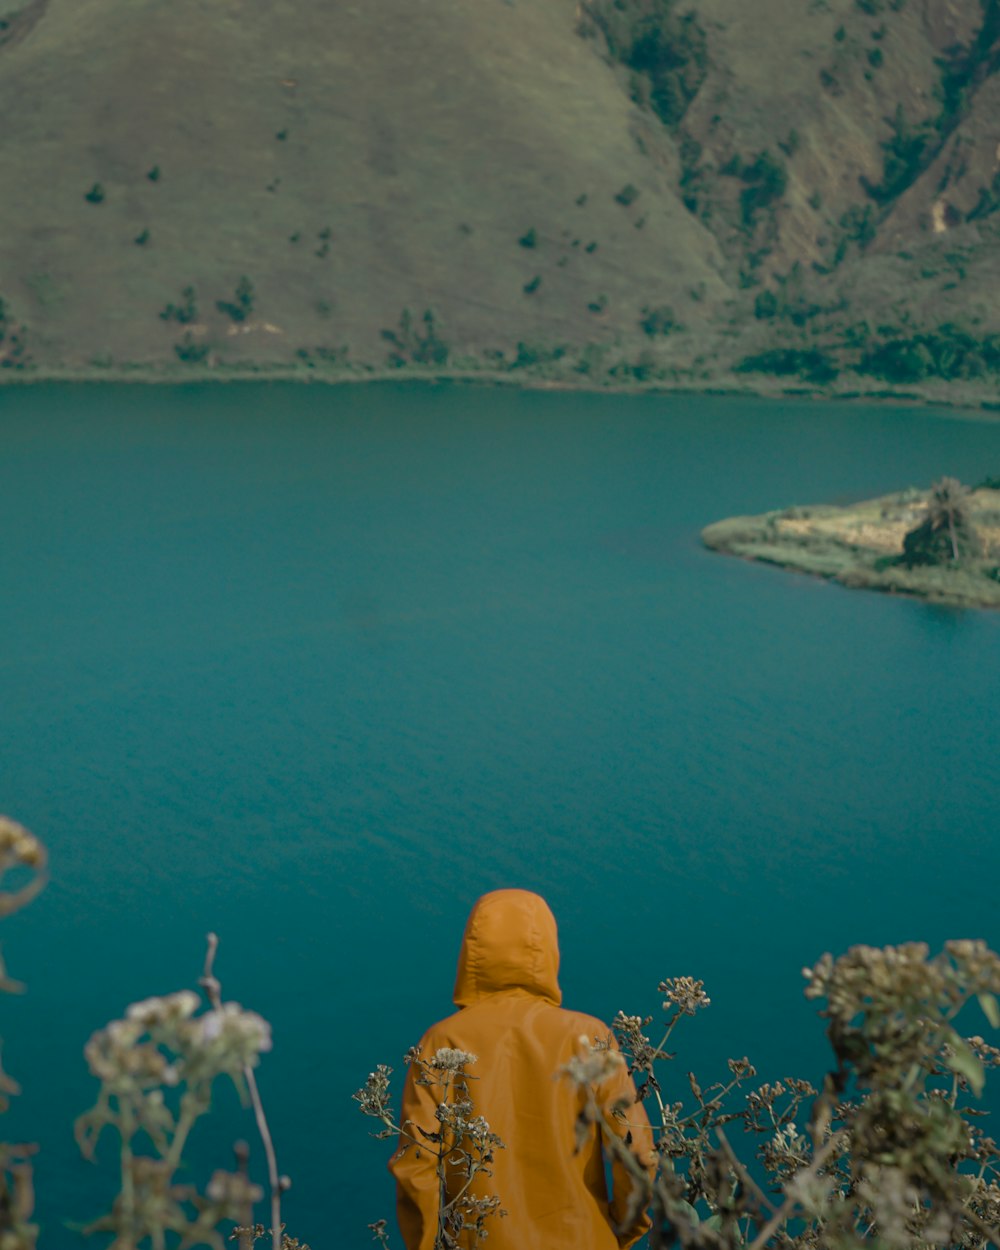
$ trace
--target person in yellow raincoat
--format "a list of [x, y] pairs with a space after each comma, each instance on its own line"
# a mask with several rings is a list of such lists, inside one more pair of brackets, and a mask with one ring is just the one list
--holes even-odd
[[[506, 889], [486, 894], [475, 904], [467, 924], [460, 952], [454, 998], [458, 1012], [430, 1028], [418, 1046], [424, 1060], [446, 1047], [477, 1056], [469, 1070], [469, 1091], [475, 1114], [483, 1116], [506, 1147], [494, 1152], [492, 1180], [473, 1186], [476, 1195], [496, 1194], [507, 1214], [487, 1216], [489, 1250], [621, 1250], [634, 1244], [650, 1226], [641, 1211], [623, 1228], [633, 1182], [620, 1162], [612, 1162], [612, 1195], [608, 1194], [600, 1128], [592, 1124], [581, 1148], [577, 1138], [577, 1120], [585, 1097], [572, 1082], [556, 1075], [577, 1053], [581, 1036], [600, 1043], [608, 1039], [611, 1030], [597, 1018], [560, 1008], [558, 939], [555, 919], [542, 897], [524, 890]], [[433, 1250], [438, 1231], [439, 1184], [435, 1154], [402, 1137], [389, 1166], [397, 1182], [397, 1219], [407, 1250]], [[623, 1118], [606, 1117], [647, 1169], [652, 1166], [652, 1137], [644, 1108], [636, 1102], [634, 1085], [622, 1063], [598, 1089], [600, 1100], [608, 1108], [625, 1099], [630, 1105]], [[411, 1062], [403, 1093], [401, 1125], [416, 1138], [439, 1129], [434, 1088], [418, 1083], [419, 1069]]]

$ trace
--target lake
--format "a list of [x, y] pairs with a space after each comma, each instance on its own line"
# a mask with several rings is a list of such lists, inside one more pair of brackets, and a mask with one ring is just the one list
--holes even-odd
[[[294, 1181], [283, 1208], [290, 1232], [319, 1249], [369, 1245], [368, 1222], [394, 1213], [386, 1143], [374, 1143], [349, 1097], [377, 1061], [395, 1065], [428, 1024], [448, 1012], [461, 929], [474, 898], [501, 885], [539, 890], [560, 921], [565, 1003], [601, 1016], [659, 1011], [658, 980], [683, 973], [704, 979], [713, 1006], [676, 1034], [679, 1069], [713, 1080], [730, 1056], [750, 1055], [762, 1078], [821, 1075], [827, 1054], [821, 1023], [801, 993], [801, 966], [853, 944], [981, 936], [997, 946], [999, 617], [859, 592], [707, 552], [698, 530], [723, 516], [797, 504], [856, 501], [950, 473], [970, 483], [1000, 471], [1000, 425], [927, 410], [714, 397], [581, 395], [440, 386], [236, 384], [215, 387], [49, 386], [0, 388], [0, 709], [0, 806], [48, 843], [54, 879], [40, 900], [3, 925], [3, 957], [29, 993], [2, 1001], [3, 1064], [25, 1088], [4, 1126], [8, 1139], [35, 1139], [42, 1249], [77, 1243], [60, 1221], [98, 1215], [116, 1159], [108, 1139], [99, 1170], [79, 1160], [70, 1127], [96, 1091], [80, 1053], [88, 1035], [137, 999], [197, 984], [208, 929], [219, 932], [222, 990], [273, 1021], [274, 1047], [258, 1073], [283, 1169]], [[229, 1143], [254, 1131], [233, 1097], [224, 1099], [190, 1152], [194, 1180], [230, 1163]]]

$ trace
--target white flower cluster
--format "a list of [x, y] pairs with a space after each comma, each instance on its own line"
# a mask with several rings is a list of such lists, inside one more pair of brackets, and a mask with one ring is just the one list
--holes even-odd
[[240, 1173], [217, 1170], [213, 1175], [206, 1188], [206, 1196], [214, 1203], [236, 1212], [241, 1212], [263, 1198], [263, 1190]]
[[126, 1019], [141, 1024], [145, 1030], [150, 1031], [157, 1027], [174, 1026], [194, 1015], [200, 1005], [200, 998], [194, 991], [184, 990], [162, 997], [152, 997], [137, 1003], [131, 1004], [126, 1010]]
[[175, 1085], [178, 1079], [177, 1067], [164, 1052], [150, 1042], [140, 1043], [146, 1029], [140, 1022], [127, 1020], [116, 1020], [93, 1034], [83, 1050], [91, 1073], [109, 1088], [109, 1092], [119, 1092], [126, 1088], [148, 1089], [162, 1085]]
[[626, 1015], [623, 1011], [619, 1011], [616, 1015], [612, 1022], [613, 1029], [631, 1032], [637, 1032], [641, 1031], [644, 1022], [642, 1017]]
[[434, 1070], [456, 1072], [461, 1069], [477, 1062], [477, 1056], [459, 1049], [447, 1047], [441, 1047], [427, 1061], [428, 1066]]
[[257, 1013], [244, 1010], [238, 1003], [230, 1002], [203, 1014], [196, 1022], [198, 1029], [198, 1040], [201, 1045], [239, 1054], [245, 1064], [255, 1064], [258, 1054], [271, 1050], [272, 1044], [270, 1024]]
[[197, 1016], [200, 999], [193, 991], [185, 990], [173, 994], [146, 999], [128, 1006], [124, 1019], [113, 1021], [92, 1036], [84, 1051], [92, 1074], [115, 1090], [130, 1086], [146, 1090], [158, 1086], [211, 1081], [223, 1071], [235, 1077], [244, 1066], [255, 1066], [259, 1055], [271, 1048], [271, 1031], [268, 1021], [232, 1002]]
[[586, 1035], [581, 1035], [578, 1040], [576, 1055], [560, 1070], [561, 1074], [568, 1076], [577, 1086], [597, 1085], [617, 1072], [625, 1063], [623, 1056], [617, 1051], [610, 1049], [606, 1046], [594, 1046]]
[[794, 1150], [800, 1139], [796, 1124], [790, 1120], [786, 1125], [778, 1127], [772, 1143], [774, 1149], [781, 1152], [790, 1152]]
[[693, 1015], [699, 1008], [709, 1006], [711, 1001], [704, 990], [704, 983], [689, 976], [667, 978], [659, 984], [659, 991], [665, 995], [664, 1009], [669, 1010], [671, 1006], [679, 1007], [684, 1013]]
[[194, 1028], [194, 1067], [201, 1071], [203, 1064], [212, 1073], [228, 1073], [233, 1076], [241, 1068], [255, 1068], [260, 1055], [271, 1048], [271, 1025], [254, 1011], [244, 1011], [238, 1003], [224, 1003], [219, 1007], [189, 1021]]

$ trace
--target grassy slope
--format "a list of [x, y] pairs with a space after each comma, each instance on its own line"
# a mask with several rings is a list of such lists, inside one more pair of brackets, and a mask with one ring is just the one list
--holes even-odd
[[[573, 0], [390, 0], [329, 6], [296, 0], [32, 0], [0, 49], [0, 114], [8, 120], [0, 133], [0, 293], [27, 332], [36, 365], [86, 367], [93, 362], [176, 363], [172, 350], [186, 330], [157, 316], [190, 283], [196, 288], [199, 315], [189, 332], [221, 362], [293, 362], [299, 349], [350, 347], [351, 360], [384, 365], [383, 329], [396, 327], [402, 308], [433, 308], [455, 364], [482, 365], [496, 349], [512, 355], [517, 343], [614, 344], [605, 362], [651, 349], [653, 365], [681, 379], [725, 375], [726, 364], [774, 344], [836, 342], [856, 317], [927, 326], [961, 318], [977, 334], [1000, 331], [998, 213], [964, 222], [997, 172], [995, 125], [1000, 77], [982, 73], [965, 112], [928, 152], [927, 167], [883, 204], [875, 204], [858, 179], [877, 184], [897, 105], [914, 124], [937, 115], [942, 53], [959, 45], [972, 48], [984, 18], [980, 0], [916, 0], [869, 15], [850, 0], [691, 0], [707, 41], [707, 75], [685, 117], [671, 129], [631, 100], [628, 70], [611, 62], [601, 38], [580, 38], [582, 11]], [[768, 151], [788, 169], [785, 194], [747, 225], [739, 207], [746, 182], [724, 170]], [[796, 299], [820, 308], [804, 325], [753, 318], [754, 296], [793, 288]], [[257, 288], [253, 314], [239, 327], [215, 309], [245, 273]], [[670, 304], [685, 330], [651, 341], [637, 325], [643, 307]], [[868, 208], [878, 231], [864, 249], [842, 224], [843, 214]], [[626, 207], [614, 197], [628, 183], [641, 193]], [[96, 181], [106, 194], [96, 206], [83, 197]], [[533, 228], [538, 245], [525, 249], [517, 240]]]
[[[668, 173], [642, 157], [629, 137], [630, 108], [614, 76], [572, 32], [572, 2], [464, 5], [443, 0], [387, 0], [375, 5], [320, 6], [300, 0], [55, 0], [29, 39], [1, 51], [0, 114], [20, 119], [0, 137], [7, 182], [0, 206], [0, 287], [35, 332], [35, 357], [80, 362], [107, 351], [122, 359], [160, 359], [174, 339], [156, 312], [193, 282], [209, 333], [227, 353], [279, 358], [295, 347], [348, 342], [357, 354], [381, 359], [380, 329], [396, 325], [403, 306], [435, 308], [453, 347], [507, 346], [533, 336], [583, 341], [636, 318], [639, 305], [699, 282], [718, 287], [712, 236], [671, 197]], [[251, 330], [233, 342], [213, 307], [245, 272], [257, 286], [257, 316], [281, 331]], [[614, 194], [632, 180], [663, 205], [640, 237]], [[107, 194], [99, 206], [82, 198], [96, 180]], [[604, 293], [613, 312], [602, 317], [586, 307]], [[669, 260], [661, 269], [641, 262], [650, 247]], [[517, 242], [533, 226], [541, 241], [531, 252]], [[521, 289], [538, 272], [544, 280], [534, 296]], [[328, 256], [318, 257], [326, 227], [332, 231]], [[146, 248], [132, 242], [144, 228], [151, 232]], [[163, 171], [155, 184], [145, 176], [154, 163]]]

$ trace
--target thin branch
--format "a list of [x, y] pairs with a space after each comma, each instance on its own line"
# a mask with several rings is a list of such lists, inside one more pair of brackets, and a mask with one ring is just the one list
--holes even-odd
[[988, 1240], [994, 1246], [1000, 1250], [1000, 1239], [998, 1239], [998, 1229], [994, 1226], [990, 1225], [971, 1208], [967, 1208], [963, 1214], [965, 1218], [969, 1219]]
[[[281, 1218], [281, 1195], [290, 1185], [288, 1178], [279, 1174], [272, 1139], [253, 1070], [250, 1065], [244, 1065], [243, 1072], [249, 1092], [257, 1125], [264, 1147], [267, 1162], [271, 1202], [271, 1216], [272, 1250], [281, 1250], [282, 1227]], [[218, 1011], [221, 1007], [221, 986], [213, 971], [214, 961], [218, 948], [219, 938], [213, 931], [207, 935], [207, 950], [203, 974], [199, 981], [214, 1009]]]
[[[793, 1213], [799, 1202], [794, 1198], [787, 1198], [746, 1250], [763, 1250], [772, 1236]], [[816, 1173], [826, 1158], [832, 1151], [837, 1141], [837, 1137], [833, 1136], [814, 1154], [809, 1170]], [[1000, 1250], [1000, 1243], [996, 1244]]]
[[745, 1167], [735, 1154], [722, 1128], [716, 1124], [715, 1132], [729, 1161], [730, 1165], [747, 1188], [755, 1192], [759, 1200], [772, 1214], [776, 1214], [778, 1209], [765, 1194], [758, 1184], [754, 1181]]

